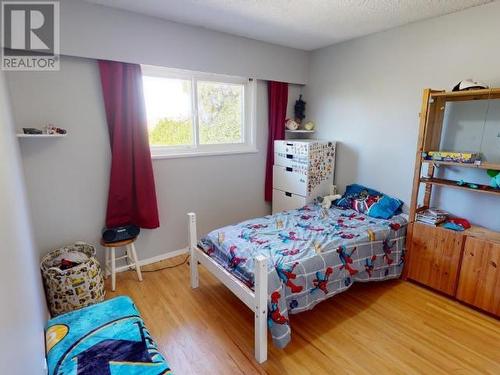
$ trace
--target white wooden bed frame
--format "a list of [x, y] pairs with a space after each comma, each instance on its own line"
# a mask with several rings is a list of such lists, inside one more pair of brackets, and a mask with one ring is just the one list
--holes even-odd
[[268, 307], [267, 303], [268, 299], [268, 276], [267, 267], [268, 261], [267, 257], [261, 255], [255, 256], [255, 268], [254, 273], [255, 277], [254, 290], [253, 291], [200, 249], [197, 245], [196, 214], [188, 212], [189, 224], [190, 275], [192, 289], [199, 286], [198, 262], [200, 263], [228, 288], [246, 305], [254, 311], [255, 319], [254, 327], [255, 331], [255, 357], [258, 363], [264, 363], [267, 359], [267, 327]]

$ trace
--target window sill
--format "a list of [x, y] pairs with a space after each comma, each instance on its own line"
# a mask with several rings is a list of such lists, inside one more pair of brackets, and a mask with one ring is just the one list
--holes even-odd
[[237, 150], [228, 150], [224, 151], [220, 150], [217, 151], [213, 150], [206, 150], [202, 151], [198, 150], [180, 151], [173, 151], [168, 153], [160, 154], [151, 154], [152, 160], [169, 159], [192, 157], [215, 156], [220, 156], [238, 154], [252, 154], [260, 152], [257, 148], [251, 147], [249, 148], [244, 148]]

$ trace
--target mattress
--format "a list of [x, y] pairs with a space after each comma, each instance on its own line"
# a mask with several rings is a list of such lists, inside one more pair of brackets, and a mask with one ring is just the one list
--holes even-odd
[[310, 204], [300, 209], [282, 212], [224, 227], [211, 232], [199, 242], [199, 246], [211, 257], [252, 289], [254, 284], [254, 258], [258, 255], [268, 256], [268, 294], [269, 326], [275, 345], [282, 348], [291, 340], [288, 315], [310, 309], [323, 300], [348, 289], [355, 282], [380, 281], [399, 277], [403, 268], [405, 240], [407, 223], [405, 215], [396, 215], [389, 220], [373, 218], [349, 209], [345, 210], [334, 207], [327, 210], [316, 204]]
[[129, 375], [138, 374], [149, 375], [172, 374], [170, 368], [151, 337], [138, 311], [130, 298], [122, 296], [91, 306], [55, 317], [48, 322], [46, 333], [46, 345], [48, 366], [50, 375], [106, 375], [117, 374]]

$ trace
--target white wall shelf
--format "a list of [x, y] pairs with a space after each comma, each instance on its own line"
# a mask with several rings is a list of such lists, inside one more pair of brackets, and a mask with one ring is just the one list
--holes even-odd
[[61, 138], [66, 136], [68, 134], [30, 134], [18, 133], [16, 136], [19, 138]]
[[286, 130], [287, 133], [313, 133], [316, 131], [314, 130], [307, 130], [303, 129], [300, 129], [296, 130]]

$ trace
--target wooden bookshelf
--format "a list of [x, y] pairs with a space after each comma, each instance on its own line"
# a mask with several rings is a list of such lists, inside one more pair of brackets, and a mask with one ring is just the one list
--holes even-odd
[[479, 188], [472, 188], [466, 185], [458, 185], [457, 182], [459, 181], [450, 180], [446, 179], [438, 178], [421, 177], [420, 182], [423, 183], [441, 186], [449, 187], [457, 189], [467, 190], [476, 192], [481, 193], [493, 194], [500, 195], [500, 189], [496, 189], [492, 187], [486, 185], [476, 184]]
[[[473, 226], [465, 231], [455, 231], [439, 226], [426, 225], [415, 221], [417, 213], [430, 207], [432, 193], [435, 186], [457, 189], [500, 197], [500, 190], [486, 185], [477, 184], [477, 190], [466, 185], [458, 185], [456, 181], [435, 177], [435, 170], [440, 167], [452, 167], [500, 170], [500, 163], [488, 163], [474, 164], [427, 160], [423, 159], [422, 153], [440, 149], [445, 109], [447, 102], [500, 99], [500, 87], [491, 89], [454, 92], [424, 89], [420, 118], [409, 219], [407, 234], [405, 266], [402, 277], [425, 285], [458, 300], [484, 310], [500, 317], [500, 306], [498, 302], [498, 291], [500, 287], [500, 269], [496, 268], [500, 261], [500, 232], [477, 226]], [[419, 199], [421, 183], [425, 184], [423, 199]], [[477, 194], [471, 194], [470, 199], [474, 200]], [[422, 170], [423, 164], [427, 164], [427, 170]], [[472, 223], [475, 218], [466, 216]], [[416, 206], [422, 201], [422, 207]]]

